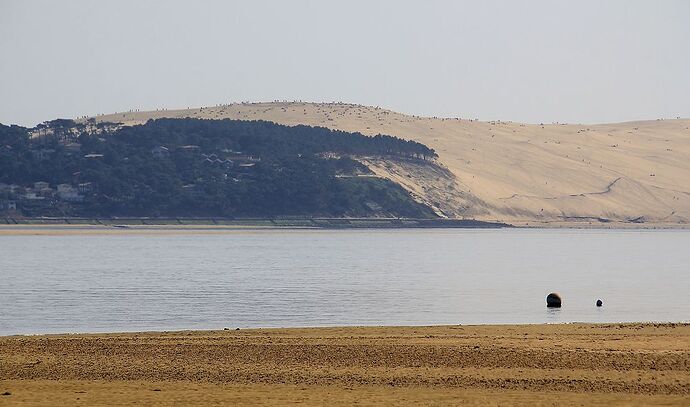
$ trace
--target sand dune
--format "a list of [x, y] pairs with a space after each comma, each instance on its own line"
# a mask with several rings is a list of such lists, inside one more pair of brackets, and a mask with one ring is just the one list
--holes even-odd
[[208, 119], [266, 120], [289, 125], [306, 124], [373, 135], [381, 133], [419, 141], [435, 149], [439, 155], [438, 164], [449, 172], [427, 171], [402, 163], [392, 170], [382, 163], [370, 162], [378, 174], [399, 181], [421, 201], [430, 203], [446, 216], [493, 220], [518, 224], [559, 224], [576, 225], [628, 223], [669, 226], [690, 224], [690, 119], [660, 120], [591, 125], [569, 124], [526, 124], [499, 121], [485, 122], [451, 118], [434, 118], [410, 116], [379, 108], [348, 104], [290, 103], [267, 103], [236, 104], [196, 109], [120, 113], [98, 116], [97, 120], [138, 124], [152, 118], [171, 117], [194, 117]]

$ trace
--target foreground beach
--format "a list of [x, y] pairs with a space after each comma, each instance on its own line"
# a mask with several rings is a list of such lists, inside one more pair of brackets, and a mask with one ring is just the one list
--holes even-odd
[[0, 395], [1, 405], [130, 404], [165, 404], [204, 405], [211, 404], [280, 405], [299, 403], [310, 405], [395, 405], [416, 403], [437, 405], [460, 404], [565, 404], [642, 404], [687, 405], [690, 401], [690, 324], [616, 324], [598, 325], [570, 324], [566, 325], [311, 328], [307, 329], [270, 329], [87, 335], [14, 336], [0, 338]]

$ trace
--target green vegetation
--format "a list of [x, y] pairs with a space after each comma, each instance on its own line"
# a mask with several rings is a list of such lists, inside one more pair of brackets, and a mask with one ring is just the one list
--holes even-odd
[[19, 212], [27, 216], [158, 216], [187, 217], [366, 216], [434, 217], [431, 209], [415, 202], [405, 190], [393, 182], [371, 176], [367, 168], [354, 158], [361, 156], [386, 156], [392, 159], [428, 160], [437, 156], [433, 150], [420, 143], [383, 135], [368, 137], [359, 134], [306, 126], [289, 127], [261, 121], [204, 120], [192, 119], [161, 119], [150, 121], [143, 125], [127, 127], [93, 122], [77, 123], [70, 120], [55, 120], [30, 129], [17, 126], [0, 126], [0, 200], [8, 211], [10, 201], [14, 201]]

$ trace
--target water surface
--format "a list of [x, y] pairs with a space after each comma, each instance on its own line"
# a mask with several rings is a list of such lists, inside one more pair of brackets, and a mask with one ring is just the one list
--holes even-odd
[[[689, 321], [690, 313], [690, 231], [621, 230], [418, 230], [283, 230], [239, 231], [220, 234], [98, 235], [38, 236], [0, 236], [0, 335], [39, 333], [120, 331], [352, 325], [398, 325], [653, 321]], [[551, 291], [561, 292], [565, 305], [559, 310], [546, 310], [544, 297]], [[594, 307], [596, 299], [603, 299], [603, 308]]]

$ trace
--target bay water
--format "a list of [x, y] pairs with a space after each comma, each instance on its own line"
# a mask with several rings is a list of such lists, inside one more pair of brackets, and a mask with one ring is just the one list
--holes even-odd
[[[690, 322], [690, 230], [449, 229], [410, 229], [406, 230], [240, 230], [217, 233], [186, 232], [139, 234], [15, 235], [0, 235], [0, 335], [48, 333], [317, 326], [544, 323], [577, 322]], [[545, 296], [554, 291], [561, 293], [563, 308], [546, 309]], [[597, 299], [603, 300], [603, 308], [594, 306]]]

